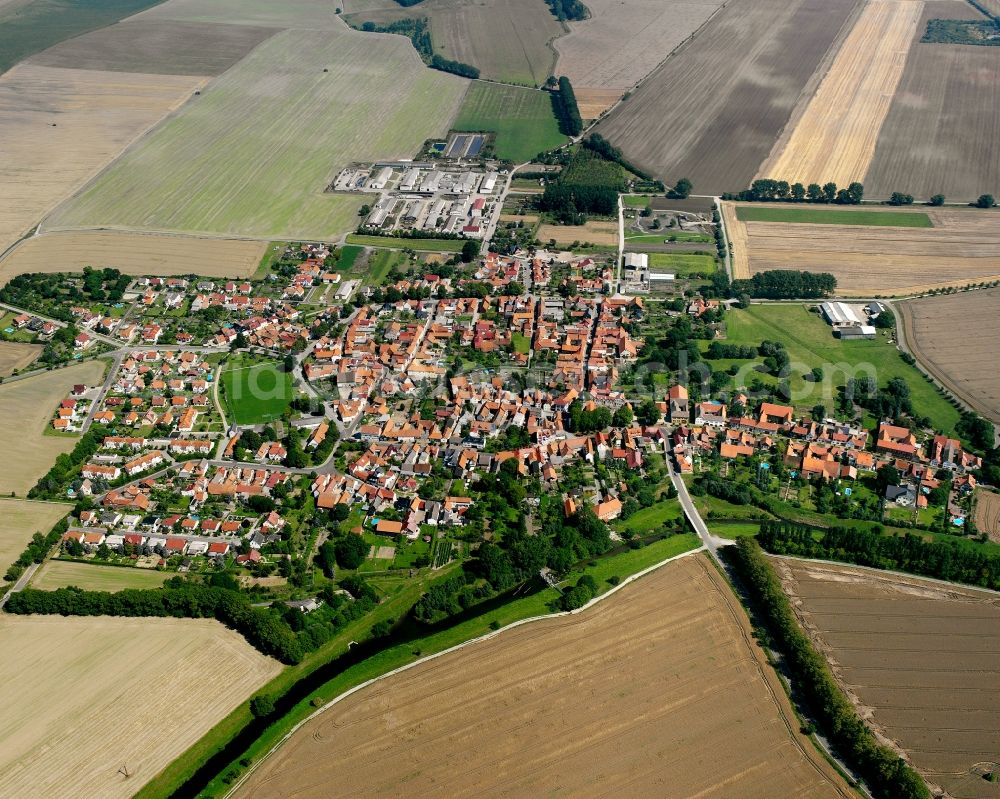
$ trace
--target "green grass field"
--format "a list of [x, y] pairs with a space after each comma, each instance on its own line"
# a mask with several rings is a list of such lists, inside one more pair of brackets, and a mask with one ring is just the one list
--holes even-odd
[[408, 249], [418, 252], [441, 252], [456, 253], [461, 251], [465, 241], [458, 239], [414, 239], [351, 234], [346, 237], [347, 244], [400, 250]]
[[622, 197], [623, 205], [627, 208], [642, 209], [649, 205], [652, 199], [652, 197], [644, 195], [623, 195]]
[[358, 257], [363, 250], [362, 246], [349, 244], [341, 248], [338, 258], [336, 268], [338, 272], [350, 272], [353, 268]]
[[149, 589], [161, 587], [168, 578], [177, 575], [167, 572], [127, 567], [111, 566], [81, 562], [49, 560], [39, 571], [32, 581], [31, 587], [43, 590], [52, 590], [64, 587], [75, 586], [85, 590], [114, 592], [126, 589]]
[[561, 134], [551, 105], [551, 95], [547, 92], [493, 83], [473, 82], [470, 87], [452, 128], [461, 131], [492, 131], [496, 133], [495, 150], [497, 157], [519, 163], [527, 161], [538, 153], [558, 147], [568, 140]]
[[0, 74], [18, 62], [62, 41], [115, 23], [122, 19], [156, 5], [164, 0], [32, 0], [24, 4], [16, 2], [6, 9], [0, 8]]
[[293, 398], [292, 375], [283, 371], [281, 365], [270, 361], [258, 362], [241, 359], [233, 359], [220, 375], [229, 421], [239, 424], [259, 424], [277, 419], [284, 413]]
[[656, 531], [667, 522], [681, 517], [682, 511], [678, 500], [672, 499], [659, 502], [637, 511], [626, 519], [615, 524], [615, 528], [631, 533], [645, 535]]
[[[849, 376], [875, 376], [880, 387], [896, 376], [904, 379], [909, 386], [915, 411], [930, 418], [936, 426], [946, 432], [952, 432], [960, 414], [916, 368], [905, 363], [894, 345], [890, 344], [882, 330], [875, 340], [842, 341], [833, 337], [831, 329], [817, 313], [812, 313], [803, 304], [760, 304], [741, 310], [734, 309], [726, 315], [727, 343], [758, 345], [764, 340], [781, 341], [787, 349], [792, 364], [791, 389], [794, 404], [802, 410], [821, 402], [830, 410], [834, 408], [836, 386], [845, 384]], [[815, 383], [802, 379], [814, 367], [824, 368], [824, 382]], [[756, 375], [766, 382], [775, 382], [775, 378], [747, 369], [741, 382], [748, 384]], [[731, 362], [741, 366], [750, 361], [711, 361], [714, 370], [724, 370]]]
[[747, 222], [752, 221], [819, 224], [874, 226], [915, 227], [927, 228], [933, 226], [927, 214], [922, 212], [861, 210], [837, 210], [829, 208], [809, 207], [800, 208], [778, 207], [736, 206], [738, 220]]
[[530, 339], [521, 333], [515, 331], [512, 335], [512, 344], [515, 352], [523, 354], [526, 354], [530, 352]]
[[675, 274], [680, 277], [696, 273], [709, 275], [715, 272], [717, 266], [715, 258], [709, 255], [662, 253], [648, 253], [650, 269]]
[[51, 224], [88, 227], [108, 224], [148, 229], [223, 233], [282, 239], [323, 239], [355, 228], [357, 211], [367, 196], [325, 193], [325, 188], [340, 168], [352, 161], [411, 157], [426, 139], [445, 134], [460, 103], [467, 81], [423, 66], [410, 43], [400, 36], [374, 36], [340, 27], [333, 30], [296, 30], [281, 32], [266, 41], [143, 138], [81, 194], [55, 214]]
[[625, 240], [627, 245], [636, 246], [647, 244], [666, 244], [672, 241], [682, 242], [708, 243], [714, 241], [711, 237], [703, 234], [691, 232], [664, 230], [655, 234], [639, 234], [625, 229]]

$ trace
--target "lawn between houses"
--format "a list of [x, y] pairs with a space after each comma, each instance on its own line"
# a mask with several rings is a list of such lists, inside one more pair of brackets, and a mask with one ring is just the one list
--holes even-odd
[[[551, 604], [560, 596], [555, 588], [547, 588], [523, 598], [517, 599], [419, 639], [397, 644], [345, 669], [335, 677], [300, 699], [286, 714], [269, 725], [246, 751], [238, 754], [198, 795], [220, 796], [228, 792], [231, 781], [222, 778], [234, 770], [242, 772], [241, 761], [255, 762], [263, 757], [296, 725], [320, 707], [355, 686], [424, 657], [444, 650], [521, 620], [551, 613]], [[372, 613], [350, 626], [298, 665], [289, 667], [258, 693], [272, 696], [282, 695], [315, 670], [347, 652], [349, 640], [363, 640], [366, 631], [379, 621], [403, 616], [431, 582], [441, 578], [457, 567], [457, 562], [421, 580], [407, 581], [396, 586], [396, 593], [377, 607]], [[135, 799], [149, 799], [173, 796], [214, 755], [223, 749], [252, 720], [247, 703], [243, 703], [196, 744], [138, 792]], [[599, 593], [605, 593], [620, 580], [699, 546], [698, 537], [692, 533], [684, 533], [655, 541], [646, 546], [597, 559], [567, 575], [567, 584], [573, 584], [586, 572], [598, 582]]]
[[232, 421], [242, 425], [262, 424], [280, 418], [289, 406], [294, 395], [291, 375], [283, 370], [282, 365], [269, 360], [263, 361], [248, 357], [238, 357], [230, 360], [220, 376], [226, 407]]

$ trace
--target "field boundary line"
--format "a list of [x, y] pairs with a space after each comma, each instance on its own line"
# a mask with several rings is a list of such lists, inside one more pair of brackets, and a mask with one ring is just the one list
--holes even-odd
[[245, 783], [258, 767], [276, 752], [302, 727], [348, 697], [380, 681], [475, 644], [490, 640], [513, 628], [548, 619], [577, 615], [616, 593], [638, 579], [674, 561], [708, 551], [705, 544], [699, 546], [668, 558], [631, 575], [604, 593], [592, 599], [578, 609], [530, 617], [515, 621], [497, 630], [492, 631], [432, 654], [423, 657], [359, 684], [343, 692], [301, 720], [243, 774], [224, 795], [224, 799], [229, 799]]

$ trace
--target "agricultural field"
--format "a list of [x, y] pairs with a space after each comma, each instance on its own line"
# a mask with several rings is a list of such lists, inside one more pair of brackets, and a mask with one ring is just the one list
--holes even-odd
[[129, 567], [108, 566], [48, 559], [31, 580], [31, 587], [42, 590], [51, 590], [71, 586], [94, 591], [119, 591], [125, 589], [147, 589], [160, 588], [167, 579], [175, 575], [169, 572]]
[[697, 254], [658, 253], [648, 253], [650, 269], [660, 272], [672, 273], [680, 277], [686, 276], [696, 273], [709, 275], [716, 270], [716, 261], [713, 256]]
[[[799, 730], [780, 683], [751, 639], [747, 619], [723, 580], [702, 556], [690, 556], [662, 567], [580, 615], [543, 620], [503, 632], [380, 681], [341, 699], [293, 734], [236, 792], [236, 797], [328, 796], [331, 784], [350, 796], [423, 795], [581, 795], [601, 783], [631, 793], [652, 785], [669, 785], [672, 796], [730, 797], [735, 782], [745, 796], [850, 797], [850, 790]], [[726, 758], [705, 756], [709, 750], [725, 751]]]
[[204, 83], [205, 78], [54, 68], [22, 63], [0, 77], [0, 140], [4, 144], [0, 167], [0, 246], [0, 253], [29, 231], [39, 219], [80, 187], [171, 110], [177, 108]]
[[[819, 402], [832, 409], [836, 398], [835, 389], [850, 377], [875, 376], [880, 387], [896, 376], [904, 379], [909, 386], [915, 413], [929, 417], [940, 430], [951, 431], [958, 420], [958, 412], [915, 367], [905, 364], [894, 344], [890, 344], [883, 331], [875, 340], [841, 340], [834, 337], [831, 330], [818, 313], [810, 312], [805, 304], [754, 304], [744, 310], [734, 310], [726, 314], [727, 343], [758, 346], [764, 339], [784, 343], [789, 355], [792, 373], [789, 379], [793, 404], [802, 409], [808, 409]], [[803, 376], [815, 367], [824, 368], [824, 380], [820, 384], [805, 380]], [[747, 383], [760, 374], [752, 369], [753, 361], [736, 361], [741, 366], [746, 365], [746, 374], [736, 375]], [[712, 364], [717, 369], [724, 368], [718, 360]]]
[[104, 0], [84, 3], [77, 0], [0, 0], [0, 74], [24, 59], [62, 41], [111, 24], [150, 7], [163, 0]]
[[683, 0], [667, 3], [657, 0], [591, 0], [586, 4], [591, 16], [585, 20], [568, 22], [569, 34], [557, 39], [554, 45], [559, 54], [556, 74], [570, 77], [584, 118], [595, 118], [651, 72], [673, 51], [707, 21], [722, 4], [722, 0]]
[[274, 239], [322, 239], [354, 228], [363, 198], [323, 193], [333, 175], [350, 161], [412, 156], [426, 139], [445, 134], [467, 86], [468, 81], [424, 68], [410, 44], [401, 37], [354, 32], [343, 26], [335, 30], [284, 31], [265, 41], [238, 64], [215, 80], [209, 89], [153, 131], [47, 221], [48, 229], [105, 226], [243, 235]]
[[921, 18], [922, 3], [894, 0], [870, 0], [841, 46], [833, 63], [802, 115], [760, 169], [758, 177], [822, 184], [832, 181], [843, 187], [854, 181], [863, 181], [875, 150], [876, 142], [903, 72], [906, 56]]
[[229, 362], [220, 377], [229, 421], [242, 425], [261, 424], [280, 418], [294, 397], [291, 374], [284, 371], [281, 364], [268, 361], [262, 362], [237, 358]]
[[479, 68], [484, 79], [514, 83], [534, 87], [541, 86], [555, 72], [556, 54], [552, 47], [552, 40], [564, 34], [564, 29], [542, 0], [425, 0], [406, 9], [395, 3], [359, 3], [348, 0], [345, 4], [346, 20], [357, 27], [367, 20], [381, 25], [408, 18], [427, 18], [429, 22], [434, 53]]
[[30, 63], [44, 66], [131, 72], [211, 76], [220, 74], [232, 66], [262, 41], [277, 33], [278, 29], [252, 25], [210, 24], [194, 22], [161, 21], [141, 17], [134, 21], [126, 21], [65, 41], [31, 58]]
[[845, 210], [826, 208], [804, 207], [740, 205], [736, 207], [738, 220], [746, 222], [756, 221], [807, 224], [818, 224], [885, 227], [933, 227], [932, 221], [925, 212], [878, 210]]
[[996, 360], [1000, 347], [1000, 331], [997, 327], [997, 319], [1000, 312], [1000, 288], [981, 290], [910, 300], [897, 305], [907, 346], [923, 365], [954, 394], [962, 399], [983, 416], [1000, 424], [1000, 365]]
[[[51, 796], [130, 797], [241, 702], [280, 671], [280, 663], [256, 652], [235, 632], [212, 620], [96, 617], [4, 616], [0, 620], [0, 636], [6, 653], [0, 699], [5, 710], [0, 726], [0, 794], [7, 796]], [[125, 763], [130, 776], [119, 773]]]
[[107, 365], [102, 361], [93, 360], [62, 369], [58, 369], [21, 380], [7, 382], [0, 386], [0, 444], [9, 452], [17, 452], [17, 457], [6, 458], [0, 464], [0, 493], [24, 495], [50, 468], [59, 454], [69, 452], [77, 441], [74, 437], [45, 434], [52, 416], [62, 399], [66, 397], [74, 384], [96, 385], [102, 378]]
[[0, 343], [0, 378], [9, 376], [13, 373], [21, 371], [32, 364], [41, 353], [43, 349], [42, 345], [4, 341]]
[[[755, 272], [773, 269], [807, 270], [829, 272], [837, 278], [839, 295], [864, 297], [904, 295], [927, 292], [932, 289], [981, 283], [1000, 279], [1000, 213], [962, 208], [933, 208], [911, 212], [871, 211], [869, 219], [881, 213], [892, 219], [907, 212], [921, 227], [835, 225], [831, 224], [742, 221], [729, 203], [723, 203], [726, 227], [734, 249], [734, 277], [748, 277]], [[739, 206], [739, 214], [766, 214], [779, 209]], [[818, 210], [826, 223], [845, 212]], [[929, 217], [931, 227], [922, 226]]]
[[18, 558], [35, 533], [47, 534], [57, 522], [71, 510], [71, 506], [54, 503], [39, 502], [13, 499], [0, 499], [0, 576]]
[[859, 2], [853, 0], [732, 0], [687, 44], [661, 66], [623, 103], [598, 124], [596, 131], [621, 148], [631, 161], [667, 182], [689, 177], [697, 194], [717, 194], [746, 188], [771, 150], [816, 70], [839, 36]]
[[975, 493], [975, 511], [974, 522], [977, 530], [987, 535], [991, 541], [1000, 543], [1000, 494], [983, 489], [977, 489]]
[[202, 23], [230, 23], [237, 22], [241, 25], [252, 25], [277, 29], [296, 28], [304, 30], [318, 30], [341, 29], [343, 24], [335, 12], [337, 5], [326, 0], [283, 0], [279, 4], [268, 0], [212, 0], [211, 4], [200, 0], [167, 0], [136, 16], [133, 21], [165, 20]]
[[897, 91], [882, 128], [870, 167], [863, 182], [869, 197], [888, 197], [892, 191], [908, 192], [921, 200], [939, 192], [954, 200], [971, 201], [986, 191], [1000, 195], [1000, 139], [994, 134], [1000, 127], [1000, 47], [919, 43], [929, 18], [982, 19], [970, 4], [944, 1], [924, 3], [924, 15], [916, 31]]
[[775, 559], [775, 565], [803, 625], [830, 662], [835, 674], [872, 728], [895, 744], [931, 785], [941, 786], [949, 796], [977, 799], [1000, 796], [1000, 785], [984, 779], [996, 766], [996, 754], [1000, 746], [1000, 670], [994, 643], [1000, 633], [1000, 609], [995, 592], [981, 592], [926, 580], [837, 565], [807, 563], [790, 559]]
[[113, 267], [127, 274], [140, 275], [174, 275], [195, 274], [208, 277], [247, 277], [254, 274], [266, 248], [266, 242], [109, 231], [79, 231], [46, 233], [26, 239], [0, 261], [0, 285], [20, 274], [81, 271], [84, 266]]
[[494, 149], [497, 156], [517, 163], [528, 161], [538, 153], [552, 149], [565, 143], [567, 138], [560, 133], [552, 106], [552, 97], [548, 92], [476, 81], [471, 84], [452, 127], [459, 131], [492, 131], [496, 133]]
[[348, 244], [353, 245], [391, 249], [409, 249], [414, 251], [435, 252], [450, 252], [455, 253], [460, 252], [465, 242], [459, 239], [410, 239], [399, 237], [370, 236], [354, 234], [350, 234], [345, 238]]
[[558, 246], [569, 246], [575, 241], [580, 243], [587, 242], [593, 245], [604, 247], [617, 247], [619, 230], [617, 222], [591, 220], [580, 226], [567, 225], [545, 224], [540, 225], [535, 236], [544, 244], [553, 238]]

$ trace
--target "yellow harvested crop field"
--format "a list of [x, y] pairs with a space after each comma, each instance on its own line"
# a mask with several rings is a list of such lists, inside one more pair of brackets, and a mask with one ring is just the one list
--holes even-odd
[[922, 15], [923, 3], [909, 0], [870, 0], [844, 41], [830, 69], [790, 134], [782, 137], [758, 173], [758, 177], [821, 184], [832, 181], [841, 186], [864, 179], [875, 151], [877, 140], [902, 75], [910, 45]]
[[97, 268], [114, 267], [127, 274], [164, 276], [168, 275], [193, 274], [209, 277], [248, 277], [256, 271], [267, 248], [267, 242], [258, 241], [111, 231], [59, 231], [35, 236], [23, 241], [0, 262], [0, 286], [19, 274], [81, 271], [85, 265]]
[[575, 91], [579, 109], [583, 119], [596, 119], [615, 104], [622, 96], [621, 90], [617, 89], [582, 88]]
[[206, 81], [203, 77], [144, 74], [56, 68], [21, 63], [0, 77], [0, 252], [7, 248], [39, 222], [44, 215], [88, 181], [138, 137], [183, 103]]
[[1000, 542], [1000, 494], [983, 489], [977, 489], [975, 495], [975, 511], [974, 522], [978, 531], [987, 535], [991, 541]]
[[74, 384], [94, 385], [102, 379], [107, 365], [102, 361], [89, 361], [84, 363], [0, 385], [0, 449], [11, 455], [0, 460], [0, 493], [24, 495], [50, 468], [59, 454], [70, 451], [77, 439], [71, 436], [46, 435], [45, 432], [60, 402], [67, 397]]
[[31, 364], [41, 353], [43, 349], [42, 345], [13, 342], [0, 342], [0, 377], [8, 377], [15, 371], [21, 371]]
[[540, 225], [535, 236], [544, 244], [552, 238], [559, 245], [569, 246], [574, 241], [581, 243], [588, 242], [595, 245], [604, 246], [618, 246], [618, 224], [614, 222], [591, 220], [580, 226], [545, 224]]
[[327, 707], [260, 765], [235, 795], [244, 799], [412, 796], [661, 796], [724, 799], [731, 797], [850, 797], [854, 795], [800, 731], [780, 683], [750, 635], [749, 624], [731, 590], [703, 555], [694, 555], [666, 565], [581, 614], [539, 621], [506, 631], [377, 682]]
[[676, 48], [691, 36], [722, 4], [722, 0], [588, 0], [586, 5], [591, 14], [586, 20], [569, 22], [570, 33], [556, 40], [554, 45], [559, 54], [556, 75], [567, 75], [572, 81], [585, 119], [592, 116], [585, 111], [581, 93], [593, 110], [595, 101], [589, 94], [592, 90], [616, 90], [615, 100], [646, 77]]
[[16, 560], [36, 532], [46, 534], [64, 516], [71, 510], [73, 506], [56, 503], [40, 502], [12, 499], [1, 499], [0, 504], [0, 576]]
[[727, 232], [734, 246], [734, 276], [738, 278], [762, 271], [777, 269], [820, 271], [832, 273], [838, 280], [837, 293], [848, 296], [899, 296], [926, 292], [932, 289], [1000, 280], [1000, 214], [960, 208], [922, 208], [934, 224], [932, 228], [910, 228], [737, 221], [733, 212], [726, 215]]
[[[280, 663], [256, 652], [236, 633], [213, 620], [42, 616], [23, 617], [4, 615], [0, 619], [0, 640], [6, 653], [0, 687], [0, 795], [11, 797], [130, 797], [241, 702], [280, 671]], [[130, 777], [118, 772], [126, 764]]]

